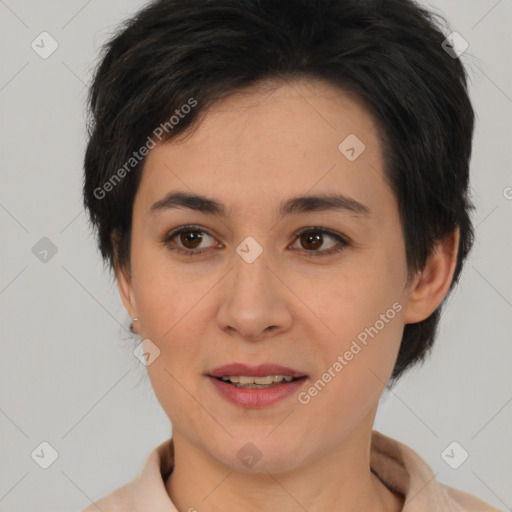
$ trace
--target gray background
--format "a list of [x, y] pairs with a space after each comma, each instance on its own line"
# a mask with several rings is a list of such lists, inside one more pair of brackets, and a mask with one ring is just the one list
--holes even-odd
[[[169, 423], [154, 395], [143, 366], [132, 355], [135, 342], [127, 332], [128, 320], [113, 282], [103, 268], [81, 206], [82, 157], [85, 145], [84, 101], [99, 47], [116, 25], [143, 5], [141, 1], [70, 1], [0, 0], [1, 68], [0, 72], [1, 150], [0, 222], [2, 233], [0, 296], [2, 357], [0, 361], [0, 511], [66, 511], [80, 509], [137, 476], [150, 451], [170, 435]], [[512, 387], [510, 382], [512, 289], [510, 262], [512, 243], [512, 176], [511, 172], [512, 54], [512, 2], [508, 0], [439, 1], [429, 3], [448, 18], [451, 30], [459, 32], [470, 45], [461, 58], [471, 71], [471, 93], [478, 116], [472, 165], [472, 182], [477, 240], [457, 291], [453, 295], [444, 314], [437, 343], [429, 362], [411, 372], [383, 398], [375, 428], [412, 446], [431, 466], [438, 479], [479, 496], [500, 509], [512, 510]], [[450, 468], [440, 454], [454, 440], [469, 452], [469, 458], [457, 469]], [[58, 459], [47, 469], [42, 469], [30, 455], [45, 440], [58, 451]], [[45, 60], [30, 47], [42, 31], [49, 32], [60, 47]], [[43, 257], [47, 237], [58, 250]]]

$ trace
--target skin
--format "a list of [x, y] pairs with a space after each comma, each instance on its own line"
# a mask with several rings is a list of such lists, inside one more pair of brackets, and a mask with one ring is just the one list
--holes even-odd
[[[176, 466], [164, 485], [178, 510], [225, 511], [250, 511], [401, 510], [404, 497], [389, 490], [370, 470], [370, 439], [379, 398], [393, 370], [404, 326], [428, 318], [447, 293], [455, 267], [458, 231], [441, 240], [422, 271], [408, 283], [404, 241], [395, 197], [384, 178], [382, 151], [375, 123], [361, 104], [335, 87], [319, 81], [299, 80], [266, 88], [251, 88], [215, 104], [187, 136], [157, 145], [148, 155], [134, 203], [130, 269], [116, 269], [121, 298], [142, 339], [149, 338], [162, 352], [147, 369], [156, 396], [172, 423]], [[225, 363], [277, 363], [297, 369], [310, 376], [300, 390], [307, 390], [349, 347], [359, 333], [373, 324], [397, 301], [403, 308], [306, 406], [298, 402], [296, 394], [262, 409], [246, 409], [230, 403], [220, 396], [204, 373]], [[291, 196], [333, 192], [345, 194], [369, 207], [369, 217], [345, 211], [306, 212], [278, 218], [274, 206]], [[226, 205], [229, 216], [222, 218], [182, 208], [150, 213], [150, 206], [170, 192], [177, 190], [210, 196]], [[326, 234], [317, 249], [296, 234], [299, 229], [317, 226], [330, 229], [352, 240], [340, 253], [315, 257], [338, 243]], [[165, 235], [188, 223], [204, 230], [200, 256], [181, 256], [169, 247], [193, 248], [198, 246], [178, 236], [165, 246]], [[351, 163], [337, 147], [352, 132], [367, 146], [362, 154]], [[249, 265], [234, 250], [249, 235], [264, 249], [261, 255]], [[263, 456], [251, 469], [244, 466], [236, 454], [247, 442], [253, 443]]]

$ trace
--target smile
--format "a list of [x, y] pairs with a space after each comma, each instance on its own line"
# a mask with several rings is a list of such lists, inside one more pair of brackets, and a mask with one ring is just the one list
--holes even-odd
[[258, 389], [275, 386], [285, 382], [290, 382], [297, 378], [286, 375], [269, 375], [267, 376], [258, 377], [244, 376], [224, 376], [220, 379], [239, 388], [254, 389]]

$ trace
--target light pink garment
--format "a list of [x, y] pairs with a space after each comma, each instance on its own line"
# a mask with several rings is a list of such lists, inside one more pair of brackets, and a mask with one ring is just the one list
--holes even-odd
[[[430, 512], [434, 511], [451, 512], [493, 512], [499, 511], [468, 493], [451, 488], [437, 481], [431, 469], [419, 455], [405, 445], [376, 431], [372, 431], [371, 466], [373, 470], [387, 487], [406, 496], [403, 512]], [[161, 444], [151, 452], [141, 473], [131, 481], [86, 508], [81, 512], [156, 512], [178, 512], [167, 494], [164, 483], [171, 471], [173, 463], [173, 441], [169, 439]]]

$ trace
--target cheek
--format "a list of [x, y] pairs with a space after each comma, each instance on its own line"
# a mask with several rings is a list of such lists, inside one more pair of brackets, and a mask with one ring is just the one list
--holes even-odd
[[214, 284], [212, 276], [205, 273], [197, 272], [197, 266], [193, 264], [185, 264], [173, 261], [167, 249], [158, 248], [153, 244], [148, 242], [139, 245], [132, 253], [132, 267], [135, 297], [139, 317], [144, 328], [143, 336], [162, 341], [176, 337], [176, 333], [187, 323], [187, 317], [194, 314], [194, 310], [207, 290]]
[[179, 384], [191, 380], [192, 374], [191, 369], [196, 367], [201, 354], [199, 347], [204, 327], [200, 322], [200, 318], [207, 319], [208, 312], [203, 309], [207, 304], [205, 295], [215, 284], [218, 279], [212, 272], [202, 274], [194, 270], [195, 265], [173, 264], [168, 254], [149, 245], [132, 251], [132, 271], [137, 312], [142, 326], [141, 337], [149, 339], [156, 344], [160, 351], [160, 355], [147, 369], [157, 396], [163, 399], [167, 396], [176, 396], [183, 392]]
[[[323, 341], [317, 351], [322, 353], [320, 367], [322, 372], [312, 378], [310, 386], [300, 398], [299, 403], [303, 404], [305, 413], [308, 418], [324, 418], [329, 420], [325, 427], [326, 431], [343, 430], [347, 433], [356, 427], [372, 408], [376, 406], [393, 370], [403, 330], [403, 324], [399, 313], [392, 309], [383, 311], [392, 311], [387, 318], [389, 323], [374, 319], [361, 329], [353, 324], [353, 319], [347, 317], [345, 323], [339, 322], [339, 336], [331, 342]], [[344, 333], [345, 327], [356, 335], [352, 336]], [[368, 318], [374, 317], [366, 311]]]
[[371, 406], [375, 405], [392, 372], [398, 352], [403, 332], [403, 298], [401, 294], [403, 270], [400, 266], [400, 259], [392, 255], [376, 254], [372, 261], [354, 265], [341, 272], [323, 288], [323, 292], [312, 295], [311, 309], [315, 311], [329, 329], [322, 324], [313, 335], [317, 341], [315, 353], [321, 369], [326, 372], [315, 376], [319, 384], [312, 390], [311, 404], [318, 409], [319, 414], [325, 407], [344, 417], [348, 412], [356, 418], [365, 414]]
[[323, 323], [325, 334], [321, 339], [325, 340], [326, 345], [338, 350], [344, 349], [345, 345], [358, 337], [363, 342], [378, 330], [380, 337], [388, 338], [386, 345], [392, 344], [395, 339], [401, 337], [402, 321], [400, 313], [403, 308], [402, 281], [400, 265], [390, 257], [376, 254], [373, 258], [355, 259], [338, 272], [331, 272], [324, 281], [313, 283], [308, 277], [296, 281], [301, 284], [296, 289], [297, 295], [308, 297], [307, 304]]

